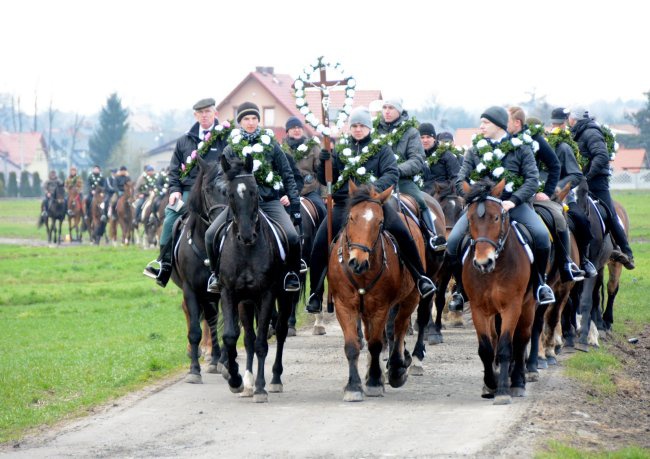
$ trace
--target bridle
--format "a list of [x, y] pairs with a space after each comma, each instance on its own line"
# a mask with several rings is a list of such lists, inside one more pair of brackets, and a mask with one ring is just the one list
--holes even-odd
[[490, 244], [495, 248], [495, 260], [504, 249], [510, 230], [510, 224], [506, 225], [507, 211], [503, 208], [501, 199], [489, 195], [483, 200], [479, 201], [476, 199], [469, 203], [468, 205], [477, 204], [477, 214], [481, 219], [485, 214], [485, 205], [484, 201], [487, 200], [498, 203], [501, 207], [501, 225], [498, 238], [496, 242], [490, 238], [484, 237], [479, 237], [475, 239], [471, 238], [470, 243], [473, 248], [477, 243], [484, 242]]

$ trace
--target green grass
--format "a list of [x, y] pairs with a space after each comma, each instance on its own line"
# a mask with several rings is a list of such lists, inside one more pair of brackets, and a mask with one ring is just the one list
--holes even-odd
[[567, 360], [565, 364], [565, 374], [590, 387], [593, 393], [597, 393], [600, 397], [610, 395], [616, 392], [616, 387], [613, 378], [617, 371], [621, 368], [621, 364], [617, 358], [603, 350], [598, 349], [587, 353], [576, 353], [572, 358]]
[[639, 240], [638, 241], [650, 242], [650, 219], [646, 218], [650, 215], [650, 206], [648, 202], [650, 198], [650, 191], [617, 191], [611, 193], [613, 199], [621, 203], [625, 208], [630, 219], [631, 241]]
[[536, 459], [553, 459], [557, 458], [566, 459], [639, 459], [650, 458], [650, 449], [645, 448], [631, 447], [624, 448], [616, 451], [608, 452], [590, 453], [567, 446], [558, 442], [551, 442], [548, 447], [548, 451], [534, 455]]
[[[47, 238], [45, 227], [37, 228], [37, 222], [39, 217], [41, 198], [27, 198], [25, 199], [0, 199], [0, 238], [10, 238], [39, 239], [46, 240]], [[67, 232], [67, 222], [63, 222], [64, 234]]]
[[175, 286], [162, 290], [140, 274], [144, 264], [152, 258], [151, 253], [136, 249], [87, 246], [83, 247], [40, 248], [0, 246], [0, 278], [4, 279], [0, 295], [0, 423], [0, 443], [18, 438], [30, 427], [54, 422], [66, 416], [82, 413], [88, 408], [135, 389], [187, 366], [185, 321], [180, 307], [181, 295]]

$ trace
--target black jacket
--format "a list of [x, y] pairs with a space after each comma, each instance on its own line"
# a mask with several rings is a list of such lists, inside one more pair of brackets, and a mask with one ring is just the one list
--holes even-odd
[[[436, 163], [429, 166], [426, 164], [424, 171], [424, 183], [423, 190], [427, 193], [431, 194], [434, 188], [435, 182], [447, 182], [453, 185], [460, 169], [460, 164], [457, 157], [450, 151], [448, 150], [443, 152], [443, 153]], [[427, 159], [434, 153], [435, 153], [436, 147], [424, 152]]]
[[[535, 155], [538, 162], [538, 167], [540, 175], [540, 180], [544, 181], [544, 185], [543, 192], [550, 197], [554, 192], [559, 180], [561, 170], [559, 161], [552, 147], [550, 146], [541, 133], [539, 133], [531, 137], [539, 144], [539, 148]], [[540, 167], [539, 163], [543, 164], [546, 167]], [[526, 125], [523, 129], [527, 129]]]
[[583, 171], [590, 189], [597, 190], [605, 190], [609, 189], [608, 179], [610, 174], [609, 165], [609, 156], [604, 136], [598, 124], [594, 121], [590, 119], [580, 119], [571, 129], [573, 136], [579, 147], [580, 154], [589, 160]]
[[93, 191], [98, 186], [102, 187], [102, 189], [106, 188], [106, 181], [102, 174], [101, 173], [97, 175], [96, 175], [92, 173], [88, 175], [87, 182], [88, 189], [89, 191]]
[[[392, 149], [402, 160], [398, 166], [400, 179], [409, 179], [422, 173], [426, 166], [424, 162], [424, 150], [418, 129], [410, 126], [396, 144], [392, 145]], [[410, 118], [406, 111], [402, 111], [400, 117], [390, 124], [386, 123], [381, 116], [377, 129], [377, 134], [389, 134]]]
[[584, 177], [571, 146], [564, 142], [560, 142], [556, 147], [556, 151], [561, 167], [560, 179], [557, 186], [561, 189], [569, 182], [571, 183], [571, 188], [578, 186], [580, 182]]
[[[399, 173], [396, 158], [390, 146], [384, 145], [382, 149], [363, 164], [367, 171], [371, 171], [377, 180], [372, 184], [378, 192], [382, 192], [391, 186], [396, 186], [399, 178]], [[361, 150], [370, 143], [371, 139], [370, 134], [359, 142], [350, 137], [349, 147], [355, 155], [362, 155]], [[341, 173], [344, 169], [344, 165], [335, 152], [332, 156], [333, 183], [336, 183]], [[349, 185], [347, 181], [337, 190], [333, 194], [333, 199], [335, 203], [341, 203], [345, 202], [349, 194]], [[327, 184], [325, 176], [325, 169], [324, 164], [321, 160], [316, 171], [318, 179], [323, 185]]]
[[[179, 138], [171, 159], [169, 169], [169, 193], [189, 191], [195, 181], [199, 167], [193, 167], [189, 174], [181, 179], [181, 164], [185, 163], [187, 158], [197, 147], [200, 141], [199, 134], [200, 124], [196, 122], [189, 131]], [[209, 151], [202, 158], [208, 162], [219, 161], [221, 153], [226, 145], [226, 139], [214, 141]], [[215, 124], [219, 122], [215, 118]]]

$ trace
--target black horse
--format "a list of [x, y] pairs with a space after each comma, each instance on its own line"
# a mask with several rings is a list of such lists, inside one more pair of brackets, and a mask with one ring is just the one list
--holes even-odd
[[[286, 271], [269, 222], [259, 210], [259, 193], [253, 172], [253, 157], [247, 154], [246, 160], [221, 158], [222, 168], [227, 178], [227, 193], [232, 222], [223, 242], [219, 265], [222, 309], [224, 323], [223, 342], [227, 357], [228, 383], [232, 392], [244, 392], [243, 396], [253, 396], [255, 402], [268, 402], [268, 395], [265, 389], [264, 365], [268, 350], [267, 336], [276, 298], [278, 302], [278, 318], [276, 326], [277, 347], [272, 380], [269, 388], [270, 392], [282, 392], [282, 357], [283, 349], [287, 334], [291, 303], [289, 296], [283, 290], [283, 276]], [[243, 381], [236, 361], [237, 353], [236, 346], [240, 331], [240, 318], [244, 329], [244, 342], [247, 355], [245, 376]], [[257, 373], [253, 388], [253, 355], [257, 356]], [[257, 331], [253, 326], [257, 318]]]
[[65, 188], [63, 184], [58, 184], [54, 192], [48, 200], [47, 217], [45, 223], [48, 236], [48, 243], [61, 244], [62, 223], [66, 216]]
[[217, 182], [219, 167], [218, 163], [207, 163], [201, 157], [197, 156], [200, 171], [192, 188], [188, 202], [189, 209], [186, 219], [181, 223], [180, 232], [175, 242], [176, 254], [173, 261], [172, 280], [182, 290], [187, 313], [189, 351], [191, 361], [190, 370], [184, 381], [191, 383], [202, 383], [199, 360], [199, 345], [202, 336], [201, 319], [205, 318], [210, 328], [211, 342], [211, 360], [207, 372], [212, 373], [221, 372], [221, 365], [225, 360], [218, 343], [217, 328], [219, 295], [207, 292], [206, 288], [211, 270], [206, 266], [207, 254], [204, 241], [205, 233], [211, 222], [225, 207], [225, 197]]

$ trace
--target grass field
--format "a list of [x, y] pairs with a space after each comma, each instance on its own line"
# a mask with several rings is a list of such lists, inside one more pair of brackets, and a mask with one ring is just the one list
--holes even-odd
[[[140, 249], [65, 245], [59, 248], [0, 245], [0, 386], [0, 443], [17, 439], [29, 429], [83, 413], [88, 409], [157, 379], [187, 369], [185, 320], [180, 309], [181, 295], [175, 285], [163, 290], [140, 274], [145, 264], [155, 256], [155, 252]], [[631, 333], [650, 321], [650, 308], [644, 298], [650, 267], [650, 245], [643, 243], [650, 240], [650, 207], [647, 203], [650, 193], [627, 192], [613, 194], [627, 208], [631, 221], [631, 237], [637, 268], [623, 273], [615, 311], [615, 332], [622, 334]], [[0, 238], [46, 239], [45, 230], [36, 228], [40, 199], [14, 200], [0, 199]], [[619, 364], [604, 352], [577, 355], [572, 365], [578, 378], [596, 372], [609, 376], [617, 370]], [[605, 392], [612, 389], [606, 377], [592, 383]]]

